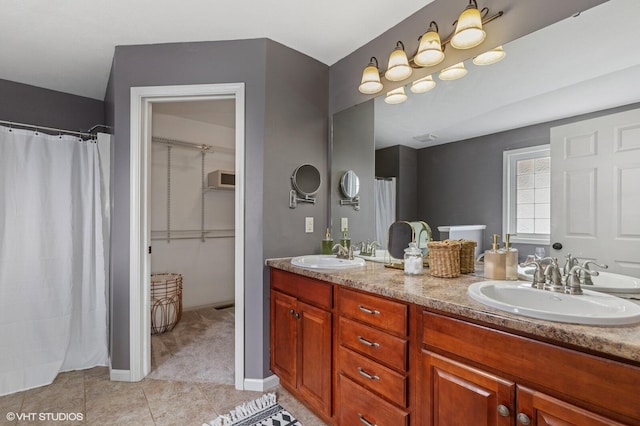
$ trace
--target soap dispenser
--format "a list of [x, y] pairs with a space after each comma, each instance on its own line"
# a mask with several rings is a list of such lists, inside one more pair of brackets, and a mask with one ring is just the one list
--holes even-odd
[[505, 242], [503, 251], [506, 257], [505, 262], [505, 276], [506, 280], [510, 280], [514, 281], [518, 279], [518, 250], [511, 246], [510, 239], [510, 234], [505, 234]]
[[341, 245], [346, 249], [348, 250], [350, 247], [350, 239], [348, 235], [348, 230], [346, 227], [343, 232], [343, 237], [344, 238], [340, 239], [340, 245]]
[[506, 252], [499, 249], [499, 235], [494, 234], [491, 249], [485, 251], [484, 260], [484, 272], [485, 278], [493, 280], [506, 280]]
[[330, 229], [328, 228], [327, 227], [325, 237], [322, 241], [322, 254], [331, 254], [333, 253], [332, 248], [333, 250], [333, 240], [330, 233]]

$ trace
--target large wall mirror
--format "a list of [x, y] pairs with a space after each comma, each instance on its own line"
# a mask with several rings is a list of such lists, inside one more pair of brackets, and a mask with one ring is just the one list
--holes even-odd
[[[355, 170], [360, 178], [361, 209], [358, 216], [350, 219], [359, 223], [362, 240], [375, 238], [375, 206], [365, 204], [374, 198], [373, 180], [377, 176], [375, 163], [394, 163], [396, 169], [411, 175], [397, 180], [397, 206], [410, 199], [411, 208], [396, 220], [424, 220], [436, 231], [436, 226], [486, 224], [485, 238], [494, 233], [502, 234], [502, 151], [549, 143], [549, 123], [561, 124], [611, 112], [640, 107], [640, 86], [636, 83], [640, 70], [640, 51], [635, 44], [640, 37], [640, 27], [633, 20], [640, 12], [640, 3], [635, 0], [616, 0], [608, 2], [504, 45], [507, 57], [494, 65], [476, 67], [470, 59], [464, 62], [469, 72], [463, 79], [444, 82], [434, 75], [436, 87], [428, 93], [413, 94], [406, 85], [407, 101], [396, 106], [384, 103], [384, 94], [372, 100], [333, 115], [332, 182], [339, 182], [341, 174], [350, 169]], [[345, 211], [337, 206], [340, 194], [332, 190], [332, 222], [335, 229]], [[605, 28], [612, 32], [612, 37], [604, 37], [595, 28]], [[533, 251], [535, 247], [523, 246], [520, 252]]]

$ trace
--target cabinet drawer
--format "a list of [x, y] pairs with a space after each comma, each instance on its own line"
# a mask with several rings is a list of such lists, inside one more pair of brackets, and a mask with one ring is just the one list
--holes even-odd
[[333, 307], [333, 288], [332, 284], [280, 270], [275, 269], [271, 269], [271, 288], [275, 289], [321, 308], [330, 309]]
[[382, 329], [399, 335], [406, 336], [408, 327], [408, 306], [402, 303], [389, 300], [378, 297], [340, 288], [339, 299], [339, 313], [344, 316], [352, 318]]
[[338, 407], [340, 407], [338, 424], [348, 426], [363, 425], [367, 424], [379, 426], [407, 426], [409, 423], [409, 414], [369, 392], [345, 376], [340, 374], [339, 379], [339, 400]]
[[339, 318], [339, 344], [371, 357], [384, 364], [403, 372], [407, 370], [408, 352], [408, 344], [407, 340], [390, 335], [379, 330], [356, 322], [343, 317]]
[[359, 384], [377, 393], [392, 402], [402, 407], [407, 407], [407, 381], [405, 375], [400, 374], [364, 356], [358, 354], [341, 346], [338, 354], [339, 372], [349, 377]]

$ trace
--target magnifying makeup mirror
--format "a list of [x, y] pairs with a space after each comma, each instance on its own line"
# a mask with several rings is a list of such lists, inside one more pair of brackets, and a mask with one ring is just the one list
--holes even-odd
[[302, 164], [295, 169], [291, 177], [291, 181], [293, 188], [290, 192], [290, 208], [294, 208], [297, 206], [297, 202], [304, 202], [314, 204], [316, 200], [313, 196], [319, 191], [321, 183], [321, 178], [319, 170], [314, 166], [310, 164]]
[[352, 169], [344, 173], [340, 181], [340, 186], [343, 196], [347, 198], [340, 200], [340, 205], [352, 205], [356, 211], [360, 209], [359, 202], [359, 197], [358, 195], [360, 186], [359, 179], [357, 175]]

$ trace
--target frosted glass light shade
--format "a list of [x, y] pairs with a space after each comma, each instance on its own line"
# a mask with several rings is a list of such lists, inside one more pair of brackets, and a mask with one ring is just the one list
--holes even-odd
[[390, 55], [387, 70], [385, 73], [385, 77], [390, 81], [401, 81], [407, 78], [412, 74], [412, 70], [409, 65], [407, 56], [403, 48], [398, 42], [398, 45]]
[[471, 3], [461, 14], [458, 20], [455, 32], [450, 41], [453, 48], [460, 49], [469, 49], [479, 45], [485, 40], [486, 34], [482, 27], [482, 19], [480, 11]]
[[431, 75], [420, 79], [413, 82], [411, 88], [410, 87], [411, 92], [416, 93], [424, 93], [429, 91], [433, 89], [436, 85], [436, 83]]
[[473, 60], [473, 64], [481, 66], [486, 65], [490, 65], [498, 62], [504, 58], [507, 55], [502, 46], [498, 46], [498, 47], [483, 53], [477, 56]]
[[371, 62], [363, 71], [361, 83], [358, 88], [361, 93], [368, 94], [375, 94], [381, 91], [383, 87], [382, 83], [380, 82], [380, 78], [379, 71], [377, 66]]
[[407, 100], [407, 97], [404, 90], [404, 86], [399, 88], [395, 89], [387, 93], [385, 98], [385, 102], [389, 104], [398, 104], [403, 102]]
[[434, 66], [443, 61], [445, 56], [442, 50], [441, 41], [439, 34], [431, 28], [421, 37], [417, 53], [414, 58], [415, 64], [424, 67]]
[[464, 77], [467, 73], [466, 69], [463, 62], [460, 63], [444, 69], [440, 72], [439, 77], [442, 80], [455, 80]]

